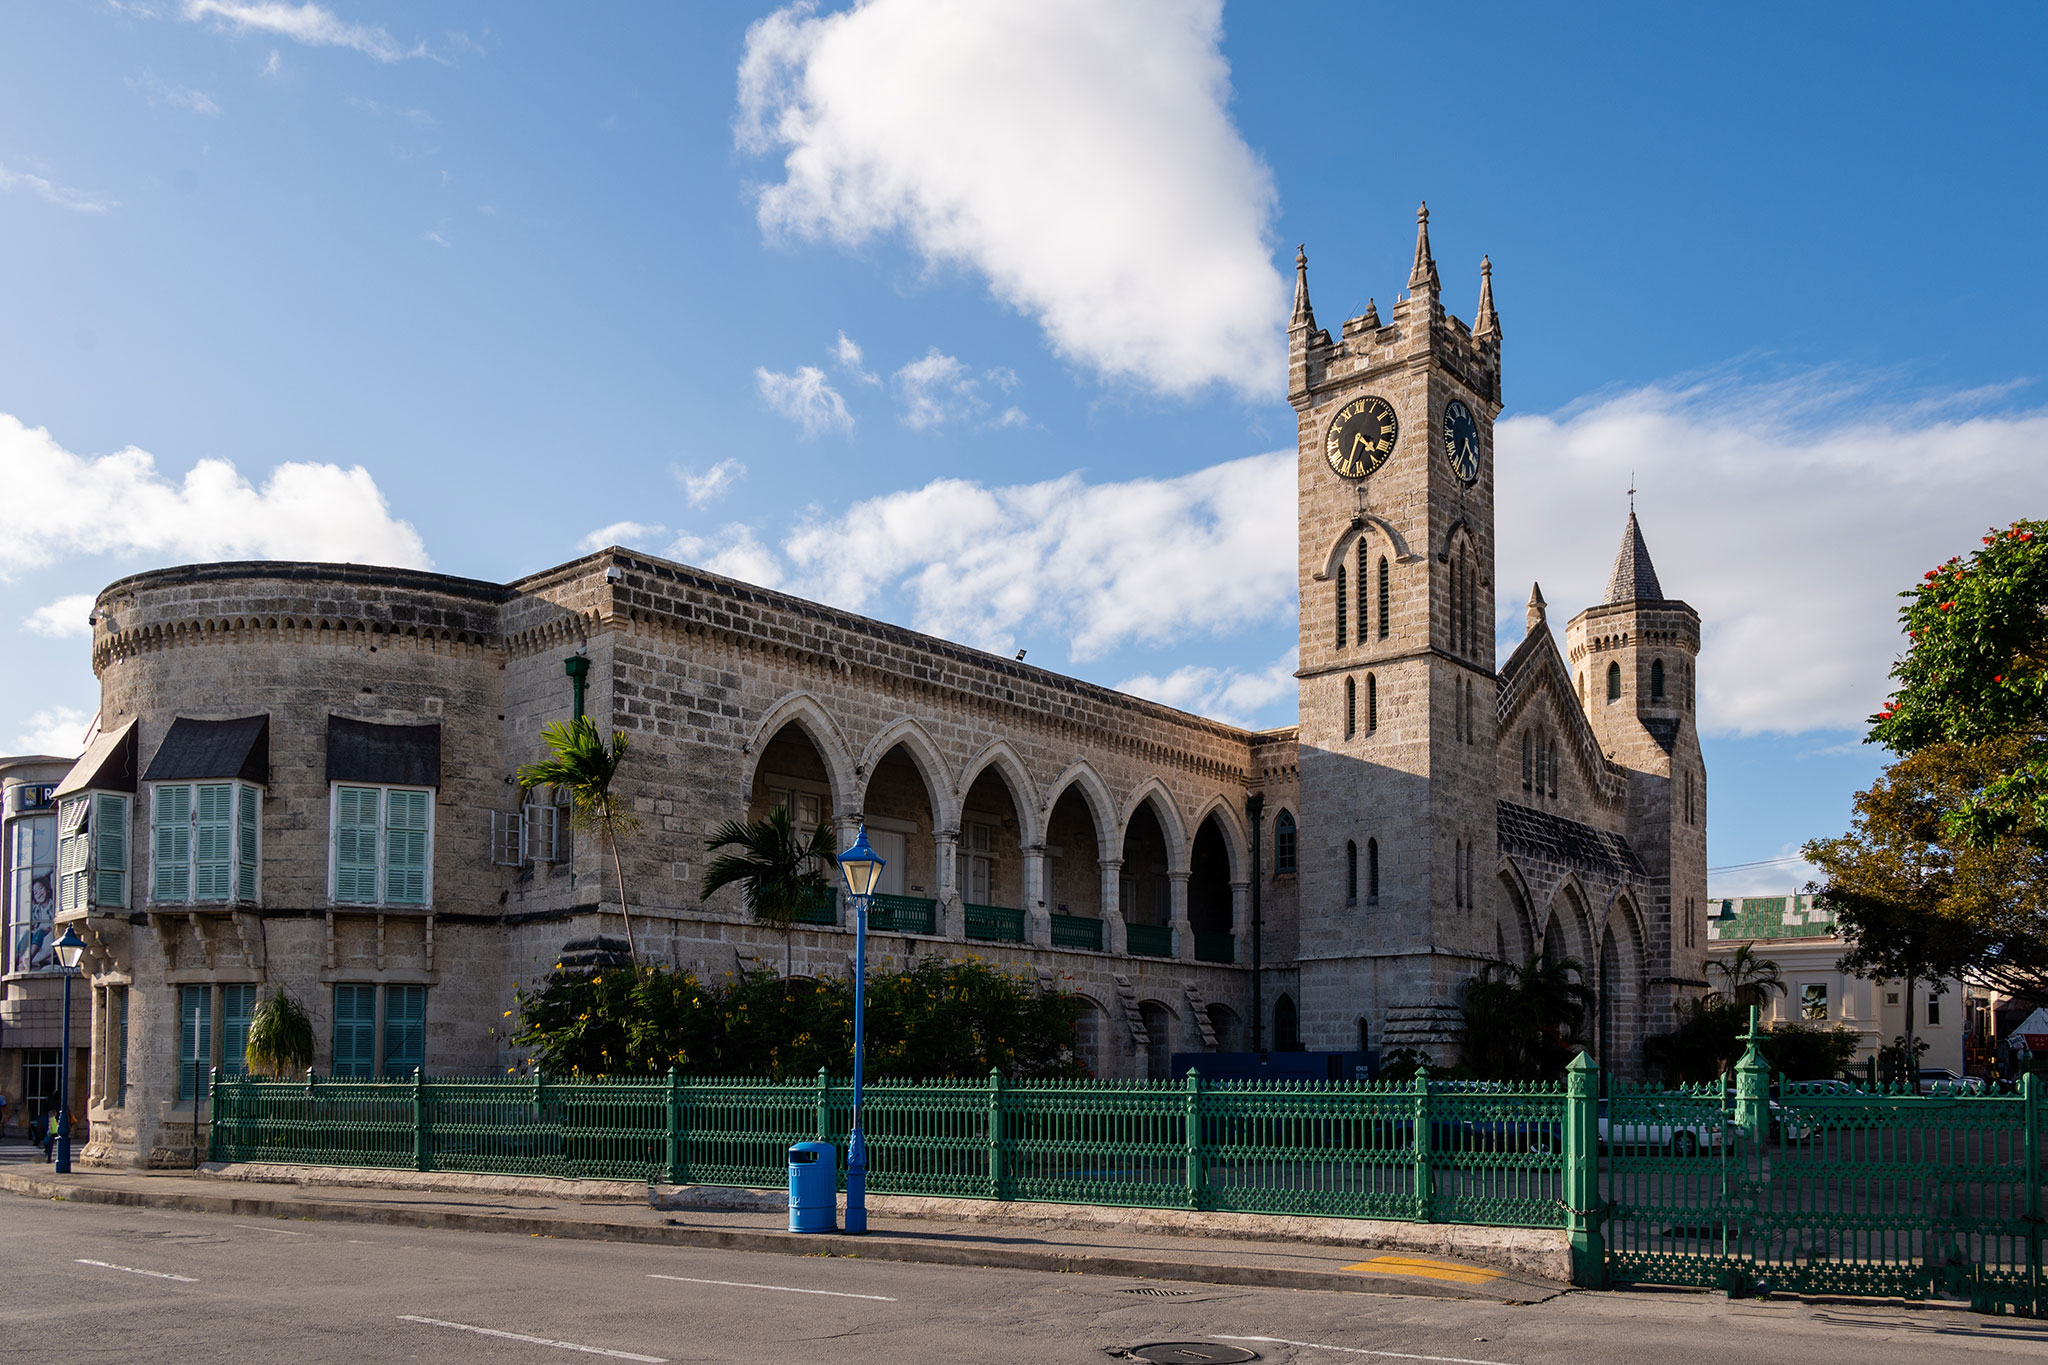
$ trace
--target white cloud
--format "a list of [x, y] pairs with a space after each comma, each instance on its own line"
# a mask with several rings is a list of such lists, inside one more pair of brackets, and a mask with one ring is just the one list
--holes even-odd
[[89, 458], [64, 450], [45, 429], [27, 427], [10, 415], [0, 413], [0, 484], [9, 490], [0, 507], [0, 580], [73, 554], [143, 555], [184, 560], [216, 560], [239, 556], [360, 562], [425, 568], [431, 563], [417, 530], [394, 517], [371, 475], [365, 468], [309, 463], [277, 464], [259, 489], [224, 459], [201, 460], [177, 483], [163, 476], [150, 454], [132, 446], [109, 455]]
[[1240, 459], [1173, 478], [1090, 485], [1077, 474], [1037, 484], [992, 488], [952, 478], [862, 501], [837, 517], [803, 523], [783, 542], [795, 591], [861, 611], [887, 589], [905, 598], [916, 629], [1006, 652], [1022, 630], [1065, 637], [1075, 658], [1088, 659], [1124, 642], [1169, 643], [1293, 616], [1295, 515], [1292, 451]]
[[747, 468], [743, 462], [730, 458], [721, 461], [701, 473], [688, 470], [676, 470], [676, 477], [692, 507], [702, 507], [722, 496], [739, 480], [746, 476]]
[[30, 173], [9, 171], [5, 165], [0, 165], [0, 191], [21, 189], [35, 194], [51, 204], [76, 212], [87, 213], [105, 213], [119, 205], [115, 201], [57, 184], [44, 177]]
[[1776, 857], [1720, 869], [1709, 869], [1709, 899], [1760, 895], [1783, 895], [1795, 893], [1811, 882], [1825, 880], [1820, 869], [1800, 856], [1798, 843], [1789, 843], [1780, 846]]
[[90, 636], [91, 628], [87, 621], [96, 600], [95, 594], [85, 593], [66, 596], [33, 611], [23, 622], [24, 628], [33, 633], [54, 638]]
[[1267, 667], [1255, 671], [1204, 665], [1185, 665], [1164, 676], [1142, 675], [1117, 683], [1116, 689], [1231, 724], [1249, 724], [1248, 718], [1295, 693], [1298, 649], [1291, 647]]
[[960, 265], [981, 273], [999, 299], [1038, 320], [1056, 351], [1107, 376], [1178, 395], [1221, 381], [1254, 398], [1277, 395], [1285, 378], [1279, 336], [1289, 296], [1265, 241], [1276, 198], [1270, 171], [1241, 139], [1229, 115], [1230, 73], [1220, 50], [1221, 0], [1158, 0], [1110, 5], [1094, 0], [999, 0], [970, 6], [939, 0], [876, 0], [821, 18], [807, 2], [782, 9], [750, 27], [739, 73], [738, 144], [746, 151], [783, 154], [784, 180], [761, 189], [757, 214], [763, 230], [854, 244], [901, 230], [930, 265]]
[[144, 95], [152, 106], [159, 103], [209, 117], [217, 116], [222, 112], [216, 102], [208, 95], [198, 90], [166, 83], [148, 70], [140, 79], [128, 78], [125, 82], [130, 88]]
[[288, 4], [278, 0], [183, 0], [182, 17], [189, 22], [210, 19], [227, 26], [273, 34], [310, 46], [333, 46], [354, 50], [381, 62], [395, 62], [405, 58], [430, 56], [423, 43], [408, 49], [399, 44], [384, 28], [350, 24], [316, 3]]
[[836, 363], [864, 383], [872, 385], [881, 383], [878, 375], [864, 368], [864, 354], [862, 348], [842, 330], [838, 334], [833, 353]]
[[17, 732], [12, 748], [16, 754], [44, 754], [56, 757], [74, 757], [82, 754], [84, 733], [90, 720], [88, 713], [76, 708], [57, 706], [35, 712], [28, 718], [25, 729]]
[[[963, 362], [933, 347], [922, 358], [903, 366], [892, 378], [903, 404], [902, 422], [914, 430], [929, 430], [951, 423], [980, 420], [990, 407], [980, 390], [984, 380], [1007, 392], [1017, 386], [1017, 375], [1007, 368], [997, 368], [977, 378]], [[1020, 408], [1008, 407], [992, 425], [1007, 427], [1023, 426], [1028, 420]]]
[[663, 552], [666, 557], [691, 564], [754, 585], [773, 588], [783, 586], [785, 576], [783, 565], [771, 549], [760, 544], [751, 526], [735, 523], [724, 528], [716, 543], [686, 534], [680, 536]]
[[589, 554], [612, 546], [631, 547], [643, 546], [667, 536], [669, 532], [665, 526], [627, 520], [614, 523], [594, 530], [579, 541], [576, 548], [579, 554]]
[[439, 230], [427, 230], [423, 235], [423, 240], [444, 249], [452, 249], [452, 242]]
[[806, 435], [813, 436], [828, 430], [850, 431], [855, 423], [840, 393], [830, 385], [823, 371], [813, 366], [803, 366], [793, 373], [780, 373], [761, 368], [756, 369], [757, 387], [762, 397], [777, 413], [801, 425]]
[[1986, 414], [1977, 411], [1997, 390], [1887, 407], [1837, 372], [1823, 371], [1768, 385], [1724, 379], [1623, 393], [1547, 415], [1511, 418], [1500, 425], [1497, 497], [1501, 620], [1516, 635], [1529, 580], [1541, 580], [1556, 624], [1602, 596], [1625, 522], [1630, 479], [1636, 481], [1640, 519], [1664, 592], [1699, 609], [1704, 637], [1699, 673], [1701, 728], [1719, 734], [1789, 733], [1824, 727], [1860, 729], [1886, 696], [1888, 670], [1901, 646], [1896, 597], [1933, 564], [1974, 547], [1986, 527], [2048, 503], [2048, 413]]

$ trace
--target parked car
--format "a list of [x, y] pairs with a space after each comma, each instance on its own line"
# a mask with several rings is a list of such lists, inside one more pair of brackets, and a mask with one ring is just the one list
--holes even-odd
[[1953, 1095], [1982, 1095], [1985, 1091], [1985, 1084], [1981, 1077], [1962, 1075], [1949, 1068], [1936, 1068], [1922, 1067], [1919, 1072], [1918, 1090], [1922, 1094]]
[[1629, 1096], [1624, 1117], [1610, 1125], [1609, 1100], [1599, 1101], [1598, 1138], [1605, 1145], [1622, 1148], [1667, 1149], [1677, 1156], [1692, 1155], [1705, 1148], [1718, 1148], [1725, 1143], [1729, 1120], [1725, 1114], [1706, 1112], [1700, 1100], [1690, 1096], [1673, 1096], [1664, 1104], [1654, 1096]]

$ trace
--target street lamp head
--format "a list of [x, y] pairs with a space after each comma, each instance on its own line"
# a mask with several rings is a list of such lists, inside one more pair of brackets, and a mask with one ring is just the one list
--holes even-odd
[[849, 895], [865, 898], [870, 895], [881, 874], [886, 861], [875, 853], [869, 844], [864, 823], [853, 845], [841, 853], [838, 860]]
[[77, 933], [75, 925], [67, 924], [63, 936], [52, 945], [55, 955], [64, 969], [68, 971], [76, 969], [82, 958], [86, 943]]

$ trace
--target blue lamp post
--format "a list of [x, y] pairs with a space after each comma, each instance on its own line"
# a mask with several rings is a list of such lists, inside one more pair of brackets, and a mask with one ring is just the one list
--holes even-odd
[[863, 824], [853, 845], [840, 854], [838, 861], [855, 912], [856, 934], [853, 1059], [853, 1107], [847, 1159], [847, 1198], [843, 1230], [851, 1235], [866, 1233], [865, 1185], [867, 1155], [862, 1123], [864, 1048], [865, 942], [869, 898], [886, 862], [871, 849]]
[[75, 925], [67, 924], [64, 935], [52, 945], [56, 956], [64, 972], [64, 980], [59, 1078], [59, 1110], [54, 1169], [57, 1174], [71, 1172], [70, 1153], [71, 1123], [68, 1102], [68, 1082], [71, 1063], [70, 1033], [71, 1019], [71, 982], [86, 945], [84, 940], [78, 936]]

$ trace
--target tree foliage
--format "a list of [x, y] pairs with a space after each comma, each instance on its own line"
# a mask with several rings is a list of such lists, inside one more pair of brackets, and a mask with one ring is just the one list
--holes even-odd
[[1718, 993], [1738, 1007], [1763, 1006], [1772, 994], [1783, 995], [1786, 990], [1778, 964], [1773, 960], [1759, 956], [1751, 943], [1742, 942], [1730, 954], [1709, 958], [1706, 965], [1707, 974], [1721, 977], [1722, 986]]
[[833, 887], [823, 870], [837, 863], [830, 826], [822, 822], [807, 837], [799, 832], [786, 804], [778, 804], [758, 821], [726, 820], [712, 832], [707, 849], [717, 855], [708, 862], [699, 895], [704, 900], [728, 885], [739, 885], [752, 917], [781, 931], [785, 940], [785, 977], [791, 974], [793, 925], [804, 908], [832, 895]]
[[571, 822], [575, 829], [596, 833], [612, 854], [629, 957], [637, 961], [619, 840], [639, 830], [641, 822], [616, 786], [616, 777], [629, 749], [628, 735], [615, 730], [608, 745], [589, 717], [578, 715], [573, 721], [551, 723], [541, 733], [551, 757], [519, 768], [516, 777], [524, 794], [542, 786], [551, 786], [571, 796]]
[[258, 1001], [251, 1015], [245, 1050], [245, 1062], [251, 1072], [280, 1078], [303, 1072], [313, 1064], [315, 1050], [315, 1039], [311, 1021], [303, 1007], [280, 985]]
[[[1679, 1005], [1677, 1028], [1644, 1040], [1646, 1064], [1668, 1084], [1706, 1083], [1730, 1071], [1744, 1052], [1749, 1007], [1716, 992]], [[1827, 1079], [1842, 1072], [1854, 1056], [1861, 1037], [1855, 1029], [1785, 1022], [1762, 1034], [1759, 1047], [1769, 1068], [1789, 1080]]]
[[1584, 968], [1575, 958], [1550, 959], [1535, 954], [1519, 965], [1492, 961], [1467, 982], [1463, 1006], [1462, 1067], [1476, 1078], [1496, 1080], [1554, 1079], [1561, 1076], [1573, 1056], [1584, 1047], [1582, 1030], [1598, 999], [1583, 980]]
[[[709, 983], [689, 973], [652, 966], [634, 971], [556, 971], [539, 989], [517, 995], [514, 1044], [533, 1050], [535, 1063], [550, 1073], [592, 1075], [683, 1074], [798, 1079], [814, 1076], [821, 1067], [839, 1075], [850, 1071], [852, 1036], [851, 983], [842, 979], [792, 980], [763, 971], [737, 973]], [[1076, 1057], [1076, 1028], [1081, 1002], [1071, 994], [1042, 992], [1035, 981], [975, 960], [925, 959], [906, 971], [871, 975], [867, 990], [867, 1073], [873, 1077], [984, 1077], [994, 1068], [1013, 1078], [1068, 1077], [1086, 1074]]]

